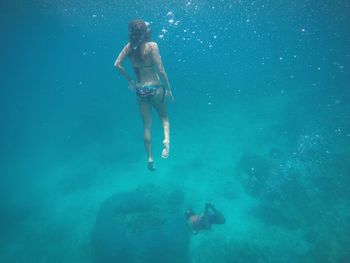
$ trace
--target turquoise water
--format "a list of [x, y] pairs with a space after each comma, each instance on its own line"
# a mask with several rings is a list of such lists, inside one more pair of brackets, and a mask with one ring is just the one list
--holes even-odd
[[[350, 232], [350, 105], [350, 36], [348, 32], [350, 5], [348, 1], [278, 1], [208, 1], [204, 0], [170, 1], [70, 1], [18, 0], [0, 2], [1, 62], [0, 116], [2, 120], [0, 143], [1, 182], [0, 187], [0, 262], [192, 262], [196, 263], [257, 262], [349, 262]], [[135, 18], [141, 18], [152, 23], [153, 39], [157, 41], [175, 98], [168, 106], [171, 125], [171, 154], [168, 160], [160, 159], [162, 135], [160, 124], [154, 114], [153, 141], [156, 172], [148, 172], [142, 138], [142, 126], [134, 95], [127, 88], [127, 84], [113, 67], [114, 60], [127, 41], [127, 22]], [[226, 223], [192, 236], [187, 233], [183, 214], [189, 206], [199, 213], [206, 202], [212, 202], [226, 216]]]

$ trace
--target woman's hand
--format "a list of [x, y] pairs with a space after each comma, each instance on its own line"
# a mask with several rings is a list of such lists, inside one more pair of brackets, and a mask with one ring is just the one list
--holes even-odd
[[169, 89], [168, 88], [165, 92], [165, 96], [168, 97], [169, 97], [170, 100], [173, 101], [174, 101], [174, 98], [171, 90]]
[[136, 87], [136, 84], [134, 80], [130, 80], [128, 83], [128, 87], [130, 91], [134, 91]]

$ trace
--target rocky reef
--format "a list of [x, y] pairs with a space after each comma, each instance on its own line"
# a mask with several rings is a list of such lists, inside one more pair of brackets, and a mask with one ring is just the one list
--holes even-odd
[[115, 263], [119, 262], [132, 263], [159, 263], [163, 262], [174, 263], [190, 263], [189, 246], [190, 236], [184, 215], [183, 200], [183, 193], [178, 189], [161, 189], [157, 186], [149, 185], [130, 192], [116, 193], [105, 201], [101, 206], [98, 214], [95, 227], [92, 234], [91, 248], [92, 254], [92, 262], [97, 263]]

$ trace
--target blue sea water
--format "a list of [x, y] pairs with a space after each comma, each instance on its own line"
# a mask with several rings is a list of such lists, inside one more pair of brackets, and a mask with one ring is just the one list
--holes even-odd
[[[173, 1], [62, 0], [58, 1], [36, 0], [4, 0], [0, 2], [1, 62], [0, 115], [2, 124], [0, 135], [0, 262], [180, 262], [208, 263], [255, 262], [350, 262], [350, 90], [350, 2], [345, 0], [295, 1], [290, 0], [250, 1], [241, 0], [223, 1], [199, 0]], [[152, 141], [155, 155], [156, 172], [148, 172], [142, 138], [142, 125], [134, 94], [127, 89], [127, 83], [113, 67], [114, 60], [127, 41], [127, 24], [133, 18], [141, 18], [151, 23], [154, 41], [158, 43], [175, 99], [167, 103], [171, 126], [171, 152], [168, 160], [160, 159], [162, 136], [160, 123], [154, 113]], [[226, 223], [192, 236], [186, 230], [184, 211], [190, 207], [199, 213], [206, 202], [212, 202], [226, 216]]]

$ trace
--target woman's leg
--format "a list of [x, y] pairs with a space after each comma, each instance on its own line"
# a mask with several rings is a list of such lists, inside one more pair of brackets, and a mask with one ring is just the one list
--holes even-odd
[[166, 159], [169, 155], [170, 145], [170, 125], [167, 113], [164, 97], [164, 89], [160, 88], [155, 95], [152, 101], [152, 103], [156, 110], [161, 121], [163, 128], [164, 136], [163, 145], [164, 143], [164, 148], [162, 152], [162, 157]]
[[148, 164], [148, 168], [152, 170], [154, 169], [153, 164], [153, 159], [151, 143], [151, 130], [152, 122], [151, 107], [151, 103], [147, 100], [143, 99], [139, 99], [138, 102], [141, 115], [143, 123], [143, 132], [144, 144], [146, 149], [147, 155]]

